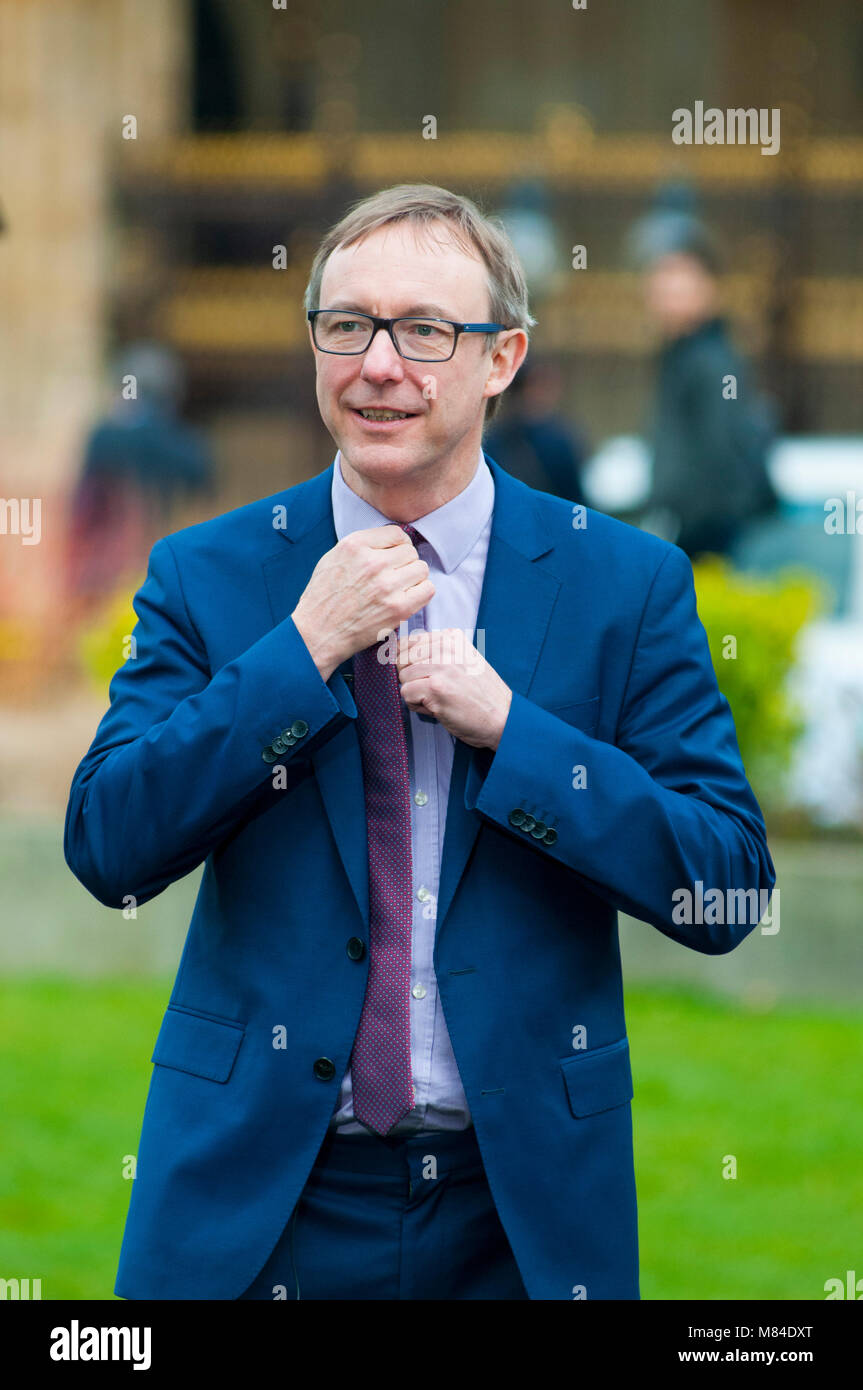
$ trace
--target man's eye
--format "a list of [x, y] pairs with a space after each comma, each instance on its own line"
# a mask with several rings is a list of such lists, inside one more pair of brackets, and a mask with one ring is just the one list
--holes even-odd
[[343, 321], [339, 321], [336, 325], [337, 331], [348, 332], [357, 330], [359, 326], [356, 320], [345, 320]]
[[441, 330], [436, 325], [428, 323], [419, 323], [412, 326], [412, 332], [419, 336], [426, 338], [440, 334]]

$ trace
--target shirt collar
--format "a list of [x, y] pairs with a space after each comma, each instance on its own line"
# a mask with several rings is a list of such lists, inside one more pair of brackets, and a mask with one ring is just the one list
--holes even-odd
[[[458, 568], [476, 544], [492, 512], [494, 503], [494, 481], [481, 449], [474, 474], [466, 487], [448, 502], [412, 522], [433, 548], [444, 572], [448, 574]], [[334, 464], [331, 496], [335, 529], [338, 540], [357, 530], [392, 523], [390, 519], [353, 491], [346, 482], [341, 471], [341, 454], [338, 450]]]

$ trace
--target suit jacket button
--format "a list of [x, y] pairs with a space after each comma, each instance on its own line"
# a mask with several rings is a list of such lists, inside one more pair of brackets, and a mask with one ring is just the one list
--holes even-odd
[[529, 834], [532, 831], [536, 821], [532, 815], [525, 813], [521, 824], [521, 828], [524, 832]]
[[290, 731], [296, 739], [304, 737], [309, 732], [309, 725], [304, 719], [296, 719], [292, 725]]
[[558, 836], [557, 832], [554, 828], [550, 827], [546, 829], [543, 839], [547, 845], [552, 845], [557, 842]]
[[273, 739], [271, 747], [279, 756], [284, 753], [289, 745], [285, 741], [283, 735], [280, 735]]
[[366, 950], [365, 943], [359, 938], [355, 936], [349, 939], [346, 947], [348, 956], [355, 961], [361, 960], [365, 955]]
[[539, 840], [543, 838], [546, 832], [547, 826], [540, 820], [535, 823], [530, 832], [533, 838]]
[[522, 826], [525, 818], [525, 813], [521, 808], [516, 808], [511, 811], [509, 815], [509, 822], [513, 827], [518, 828]]
[[313, 1069], [315, 1076], [322, 1081], [331, 1080], [335, 1074], [335, 1066], [331, 1059], [324, 1057], [320, 1057], [314, 1062]]
[[262, 751], [262, 757], [264, 761], [271, 764], [276, 762], [279, 754], [273, 747], [269, 746]]

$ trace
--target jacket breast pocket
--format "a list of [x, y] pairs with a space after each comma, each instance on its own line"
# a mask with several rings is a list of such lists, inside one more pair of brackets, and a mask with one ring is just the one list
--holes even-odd
[[244, 1025], [214, 1019], [188, 1011], [174, 1005], [169, 1005], [160, 1029], [151, 1061], [155, 1064], [196, 1075], [223, 1084], [229, 1078], [245, 1033]]
[[575, 1053], [560, 1062], [569, 1103], [573, 1115], [579, 1118], [597, 1113], [623, 1105], [633, 1099], [633, 1089], [628, 1038], [625, 1038], [603, 1047]]
[[579, 729], [590, 736], [595, 732], [599, 721], [599, 695], [585, 701], [549, 705], [545, 706], [548, 712]]

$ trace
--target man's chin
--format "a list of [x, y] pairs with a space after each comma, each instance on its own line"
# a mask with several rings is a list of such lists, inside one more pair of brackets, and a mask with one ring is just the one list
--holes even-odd
[[406, 477], [413, 471], [413, 465], [419, 462], [417, 451], [394, 442], [356, 442], [345, 437], [340, 444], [340, 453], [345, 464], [369, 482], [379, 484], [389, 484]]
[[364, 473], [389, 478], [404, 472], [412, 459], [418, 459], [421, 453], [420, 443], [419, 418], [404, 422], [404, 428], [374, 431], [355, 426], [350, 420], [342, 430], [338, 442], [342, 456]]

